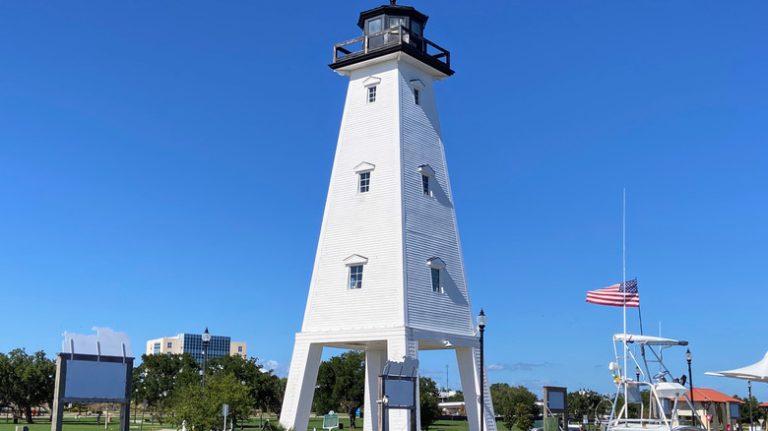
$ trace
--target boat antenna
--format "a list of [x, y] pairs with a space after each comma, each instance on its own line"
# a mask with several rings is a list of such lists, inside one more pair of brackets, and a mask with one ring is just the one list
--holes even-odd
[[627, 300], [626, 289], [626, 187], [623, 188], [622, 203], [622, 284], [622, 289], [624, 290], [623, 301], [623, 367], [623, 375], [622, 377], [624, 389], [624, 401], [626, 406], [628, 402], [628, 388], [626, 383], [627, 379], [627, 361], [628, 357], [627, 346], [627, 315], [626, 304]]

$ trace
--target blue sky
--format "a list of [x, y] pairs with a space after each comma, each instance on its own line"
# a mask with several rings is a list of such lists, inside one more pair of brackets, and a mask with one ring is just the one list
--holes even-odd
[[[696, 384], [744, 395], [744, 383], [702, 376], [704, 372], [754, 363], [768, 350], [765, 340], [768, 185], [768, 34], [765, 25], [768, 4], [761, 1], [613, 1], [506, 1], [468, 2], [417, 1], [414, 5], [430, 16], [426, 36], [451, 50], [455, 76], [438, 84], [438, 98], [473, 307], [484, 307], [489, 317], [487, 354], [491, 380], [539, 387], [545, 383], [610, 391], [611, 333], [621, 331], [620, 310], [585, 304], [584, 292], [619, 281], [621, 274], [621, 189], [628, 189], [628, 274], [638, 277], [646, 331], [691, 340]], [[249, 342], [249, 353], [277, 363], [284, 374], [302, 317], [347, 82], [327, 68], [333, 44], [357, 35], [357, 13], [379, 2], [346, 0], [331, 2], [0, 2], [0, 302], [0, 352], [19, 346], [56, 352], [64, 330], [85, 333], [94, 325], [128, 332], [138, 352], [147, 338], [204, 329]], [[443, 382], [447, 363], [450, 382], [458, 381], [451, 354], [423, 353], [422, 370]], [[667, 356], [675, 373], [684, 373], [683, 351]], [[768, 400], [768, 385], [755, 385], [758, 397]]]

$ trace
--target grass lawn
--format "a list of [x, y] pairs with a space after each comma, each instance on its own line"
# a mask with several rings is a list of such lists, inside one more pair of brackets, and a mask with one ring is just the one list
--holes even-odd
[[[106, 429], [102, 420], [101, 424], [96, 424], [96, 417], [83, 417], [78, 421], [74, 418], [66, 417], [63, 426], [63, 431], [119, 431], [119, 420], [112, 419], [110, 424]], [[16, 427], [28, 426], [30, 431], [50, 431], [51, 425], [47, 418], [37, 418], [34, 424], [28, 424], [24, 423], [14, 424], [10, 421], [6, 423], [5, 418], [0, 418], [0, 431], [15, 431]], [[468, 423], [464, 420], [439, 420], [430, 426], [429, 431], [468, 431]], [[131, 421], [131, 431], [158, 431], [162, 429], [175, 429], [174, 425], [146, 422], [142, 428], [140, 423]], [[313, 417], [309, 419], [308, 431], [322, 431], [322, 416]], [[253, 417], [244, 425], [246, 430], [257, 430], [260, 424], [258, 417]], [[345, 431], [350, 430], [348, 416], [340, 415], [340, 421], [343, 425]], [[356, 422], [357, 430], [362, 431], [363, 427], [363, 418], [358, 418]], [[502, 422], [497, 422], [498, 431], [509, 431]], [[277, 422], [277, 417], [264, 417], [273, 423]]]
[[[66, 416], [64, 420], [63, 425], [63, 431], [119, 431], [119, 418], [111, 417], [109, 426], [105, 428], [103, 416], [101, 423], [97, 424], [95, 417], [82, 417], [79, 421], [73, 417]], [[21, 420], [18, 424], [13, 424], [11, 420], [7, 422], [4, 417], [0, 419], [0, 431], [14, 431], [18, 425], [20, 431], [23, 426], [28, 426], [30, 431], [51, 431], [51, 424], [47, 417], [35, 418], [35, 424], [28, 424]], [[142, 431], [158, 431], [164, 428], [176, 428], [169, 424], [161, 424], [148, 422], [144, 424]], [[131, 422], [131, 430], [139, 431], [142, 425], [139, 422], [135, 423]]]

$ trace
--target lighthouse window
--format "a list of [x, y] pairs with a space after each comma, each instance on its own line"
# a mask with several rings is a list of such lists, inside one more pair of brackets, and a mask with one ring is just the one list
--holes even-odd
[[368, 28], [368, 33], [369, 35], [379, 33], [382, 31], [382, 18], [378, 18], [372, 19], [367, 22]]
[[350, 266], [349, 277], [349, 289], [359, 289], [362, 287], [363, 265], [356, 265]]
[[370, 172], [363, 172], [359, 174], [359, 192], [361, 193], [365, 193], [369, 191], [370, 183]]
[[441, 286], [440, 283], [440, 269], [436, 268], [431, 268], [431, 274], [432, 288], [433, 292], [438, 292], [438, 293], [442, 292]]
[[414, 99], [415, 104], [418, 105], [420, 104], [420, 93], [418, 89], [414, 89], [413, 91]]
[[411, 24], [411, 31], [418, 36], [421, 36], [422, 32], [422, 26], [420, 22], [416, 21], [412, 21]]
[[389, 19], [388, 20], [389, 28], [396, 28], [400, 26], [407, 27], [407, 21], [406, 17], [402, 17], [392, 16], [387, 18]]
[[367, 99], [368, 103], [372, 103], [375, 102], [376, 98], [377, 86], [370, 86], [369, 88], [368, 86]]
[[430, 191], [430, 185], [429, 176], [425, 175], [422, 175], [422, 188], [423, 194], [428, 196], [431, 194]]

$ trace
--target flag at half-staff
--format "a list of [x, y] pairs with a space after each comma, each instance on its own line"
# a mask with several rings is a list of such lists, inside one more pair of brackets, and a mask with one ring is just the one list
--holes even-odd
[[639, 295], [637, 285], [637, 279], [632, 279], [623, 283], [619, 283], [600, 289], [587, 292], [586, 302], [600, 305], [613, 306], [639, 307], [640, 303]]

